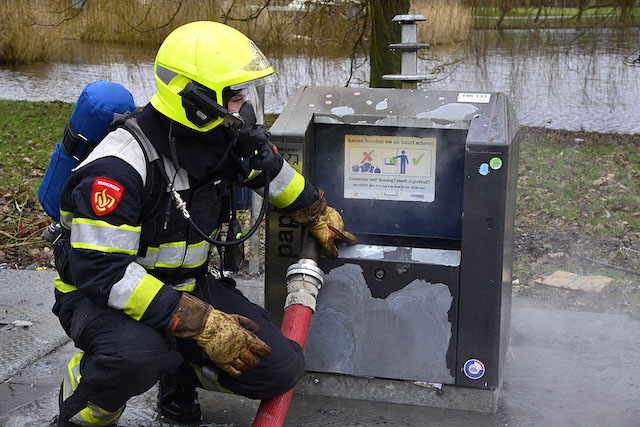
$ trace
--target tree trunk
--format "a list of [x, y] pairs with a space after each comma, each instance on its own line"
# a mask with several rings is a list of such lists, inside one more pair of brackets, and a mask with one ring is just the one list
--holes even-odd
[[401, 25], [391, 20], [397, 15], [409, 14], [410, 0], [370, 0], [369, 5], [371, 12], [371, 20], [372, 24], [371, 35], [370, 60], [371, 67], [370, 72], [370, 87], [375, 87], [400, 88], [401, 82], [388, 81], [382, 80], [382, 75], [389, 74], [400, 74], [401, 70], [400, 51], [390, 51], [388, 46], [392, 43], [401, 43]]
[[634, 3], [634, 0], [621, 0], [621, 11], [620, 20], [623, 25], [628, 26], [632, 26], [632, 18], [631, 14]]
[[501, 14], [498, 21], [496, 25], [496, 29], [501, 30], [502, 28], [502, 24], [506, 15], [507, 11], [505, 8], [501, 8]]
[[576, 18], [578, 26], [581, 26], [582, 22], [582, 17], [584, 6], [584, 2], [581, 0], [577, 0], [577, 8], [578, 10]]

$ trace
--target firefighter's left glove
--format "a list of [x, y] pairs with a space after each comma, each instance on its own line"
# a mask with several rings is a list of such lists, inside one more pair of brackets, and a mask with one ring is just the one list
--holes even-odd
[[307, 226], [314, 238], [321, 244], [329, 258], [336, 258], [338, 254], [336, 243], [341, 241], [350, 245], [356, 245], [357, 239], [355, 236], [344, 229], [344, 222], [340, 214], [326, 203], [322, 190], [319, 190], [320, 196], [318, 200], [308, 207], [284, 215], [299, 224]]
[[272, 353], [270, 347], [255, 335], [259, 329], [258, 325], [249, 319], [240, 315], [228, 314], [215, 309], [210, 305], [190, 294], [182, 293], [181, 299], [172, 317], [172, 322], [167, 332], [181, 338], [192, 338], [202, 347], [212, 361], [222, 370], [235, 377], [259, 364], [258, 356], [268, 356]]

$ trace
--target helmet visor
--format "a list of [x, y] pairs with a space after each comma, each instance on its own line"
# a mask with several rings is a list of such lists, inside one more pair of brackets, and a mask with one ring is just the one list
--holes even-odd
[[260, 86], [276, 82], [278, 79], [277, 75], [274, 73], [267, 76], [252, 80], [235, 84], [230, 86], [230, 90], [238, 90], [242, 89], [256, 86]]

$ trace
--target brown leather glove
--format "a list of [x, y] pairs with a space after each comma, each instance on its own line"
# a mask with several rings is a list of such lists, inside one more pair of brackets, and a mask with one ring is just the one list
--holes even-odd
[[332, 258], [336, 258], [338, 254], [336, 245], [336, 241], [341, 241], [350, 245], [357, 244], [357, 238], [352, 234], [344, 230], [344, 222], [340, 214], [334, 209], [328, 206], [324, 197], [323, 191], [319, 189], [320, 195], [319, 199], [311, 205], [305, 208], [284, 215], [290, 218], [296, 223], [307, 226], [309, 230], [317, 241], [322, 245], [328, 257]]
[[255, 335], [259, 329], [256, 323], [245, 317], [238, 315], [227, 314], [214, 308], [210, 305], [188, 293], [182, 293], [181, 299], [175, 312], [171, 323], [167, 332], [181, 338], [193, 338], [204, 350], [212, 361], [222, 370], [235, 377], [259, 364], [259, 360], [255, 355], [266, 356], [271, 354], [271, 348]]

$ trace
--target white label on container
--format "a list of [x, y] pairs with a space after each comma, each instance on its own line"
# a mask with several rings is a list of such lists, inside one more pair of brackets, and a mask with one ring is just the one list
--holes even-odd
[[459, 93], [457, 99], [457, 103], [490, 103], [491, 94], [475, 93]]
[[433, 202], [435, 198], [436, 138], [424, 138], [405, 136], [345, 135], [344, 194], [345, 198], [358, 199]]

